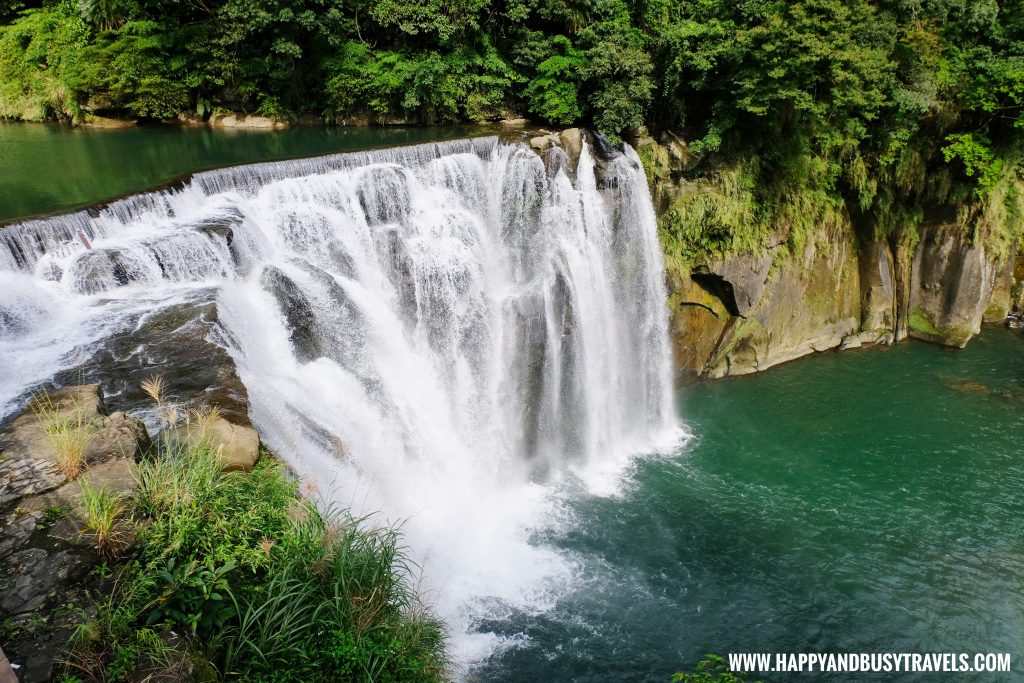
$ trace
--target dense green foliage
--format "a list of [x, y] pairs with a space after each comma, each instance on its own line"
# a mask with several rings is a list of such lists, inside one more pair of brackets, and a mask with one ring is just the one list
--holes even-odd
[[727, 663], [721, 656], [713, 654], [707, 654], [698, 664], [694, 672], [682, 672], [674, 674], [672, 678], [672, 683], [747, 683], [746, 674], [742, 672], [734, 673], [730, 670]]
[[694, 251], [746, 249], [781, 237], [798, 250], [813, 230], [850, 219], [862, 233], [912, 240], [921, 220], [958, 222], [1002, 251], [1024, 228], [1020, 160], [1024, 128], [1024, 5], [1018, 0], [992, 0], [980, 3], [955, 0], [805, 0], [801, 2], [664, 3], [665, 30], [655, 53], [663, 105], [647, 116], [653, 125], [686, 131], [691, 152], [728, 165], [724, 171], [698, 163], [690, 174], [714, 176], [701, 192], [690, 193], [669, 213], [663, 233], [668, 252], [686, 260]]
[[722, 198], [701, 198], [694, 209], [706, 228], [698, 227], [685, 207], [676, 213], [686, 230], [706, 232], [697, 240], [748, 245], [781, 230], [798, 246], [810, 227], [848, 215], [881, 234], [908, 234], [926, 213], [999, 232], [1008, 243], [1020, 221], [1019, 154], [1024, 121], [1024, 0], [402, 0], [15, 0], [0, 11], [0, 83], [0, 117], [80, 119], [89, 112], [163, 119], [188, 111], [204, 117], [219, 108], [282, 116], [312, 115], [327, 121], [357, 120], [435, 122], [490, 119], [518, 111], [546, 124], [589, 124], [614, 137], [645, 123], [653, 132], [678, 131], [705, 163], [695, 164], [691, 175], [714, 174], [723, 159], [738, 164], [729, 194], [752, 206], [733, 207], [723, 219], [707, 211]]
[[109, 594], [100, 599], [96, 618], [84, 623], [74, 637], [67, 667], [68, 679], [121, 681], [149, 667], [164, 667], [183, 656], [181, 645], [172, 648], [167, 636], [171, 629], [183, 637], [198, 680], [426, 682], [444, 680], [447, 670], [443, 625], [424, 610], [409, 586], [410, 567], [393, 528], [373, 529], [341, 513], [320, 513], [274, 459], [264, 456], [251, 473], [221, 473], [218, 455], [204, 444], [196, 449], [166, 453], [140, 466], [140, 490], [130, 505], [139, 542], [129, 562], [123, 565]]

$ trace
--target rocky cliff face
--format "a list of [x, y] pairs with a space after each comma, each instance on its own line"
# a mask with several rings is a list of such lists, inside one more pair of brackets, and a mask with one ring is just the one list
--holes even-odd
[[[801, 250], [789, 248], [783, 235], [756, 253], [734, 253], [724, 257], [701, 253], [687, 264], [669, 263], [670, 305], [677, 363], [683, 374], [714, 377], [747, 374], [817, 351], [897, 342], [908, 336], [960, 348], [979, 332], [983, 322], [998, 322], [1022, 307], [1024, 264], [1013, 249], [1001, 255], [986, 247], [984, 238], [971, 240], [956, 224], [924, 224], [918, 229], [919, 241], [859, 238], [848, 215], [832, 224], [816, 226]], [[633, 141], [646, 163], [656, 209], [663, 212], [683, 193], [701, 190], [680, 176], [692, 161], [683, 144], [670, 138], [657, 142], [647, 136]]]

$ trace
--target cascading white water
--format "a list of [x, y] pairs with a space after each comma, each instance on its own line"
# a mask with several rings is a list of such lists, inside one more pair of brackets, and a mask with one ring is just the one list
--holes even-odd
[[[558, 512], [554, 491], [569, 479], [599, 489], [631, 453], [648, 451], [674, 429], [663, 274], [652, 206], [643, 173], [632, 149], [598, 161], [585, 145], [575, 171], [561, 150], [550, 151], [548, 167], [527, 146], [480, 139], [242, 167], [199, 174], [181, 188], [117, 201], [95, 215], [83, 212], [0, 229], [0, 415], [11, 410], [26, 388], [80, 359], [82, 349], [122, 326], [127, 313], [215, 292], [222, 336], [249, 393], [251, 416], [266, 443], [338, 502], [404, 522], [407, 539], [425, 568], [425, 588], [458, 633], [472, 632], [481, 616], [511, 609], [541, 609], [572, 572], [566, 560], [530, 542], [530, 533]], [[479, 656], [490, 643], [482, 636], [460, 639], [464, 657]]]

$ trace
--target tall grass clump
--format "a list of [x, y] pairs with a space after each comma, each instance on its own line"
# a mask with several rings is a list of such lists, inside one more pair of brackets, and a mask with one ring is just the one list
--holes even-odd
[[[198, 447], [172, 446], [139, 464], [139, 488], [132, 511], [140, 521], [134, 558], [120, 572], [113, 593], [100, 601], [97, 618], [82, 628], [70, 660], [79, 674], [99, 662], [102, 670], [88, 670], [87, 676], [113, 681], [133, 664], [163, 656], [148, 636], [139, 639], [139, 633], [174, 631], [189, 642], [191, 661], [200, 662], [198, 680], [427, 682], [445, 680], [449, 670], [442, 622], [430, 615], [411, 586], [415, 568], [404, 551], [397, 528], [375, 528], [336, 509], [323, 512], [300, 495], [297, 482], [271, 457], [262, 457], [251, 472], [221, 472], [217, 451], [203, 441]], [[104, 666], [119, 660], [115, 676]]]
[[48, 440], [56, 455], [55, 463], [59, 471], [69, 479], [76, 479], [86, 466], [85, 457], [88, 446], [96, 430], [95, 425], [87, 418], [83, 407], [74, 401], [71, 413], [61, 410], [61, 406], [55, 405], [48, 394], [42, 394], [35, 397], [32, 403], [32, 407]]
[[129, 531], [126, 516], [129, 506], [126, 495], [119, 491], [112, 491], [102, 487], [93, 487], [87, 476], [79, 480], [80, 494], [79, 510], [83, 523], [83, 533], [92, 539], [94, 544], [101, 555], [109, 559], [115, 557], [126, 547], [129, 536]]
[[307, 518], [294, 521], [278, 546], [274, 574], [266, 586], [237, 596], [237, 620], [229, 647], [224, 648], [222, 660], [226, 674], [252, 680], [306, 681], [325, 680], [398, 682], [444, 680], [449, 665], [444, 655], [445, 637], [443, 625], [423, 609], [408, 582], [413, 566], [400, 543], [400, 535], [395, 528], [369, 529], [364, 522], [335, 511], [323, 516], [310, 510]]

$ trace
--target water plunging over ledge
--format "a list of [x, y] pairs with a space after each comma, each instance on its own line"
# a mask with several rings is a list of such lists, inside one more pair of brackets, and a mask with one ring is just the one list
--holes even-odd
[[[647, 451], [675, 434], [663, 272], [653, 210], [643, 172], [632, 149], [596, 155], [585, 145], [575, 169], [562, 150], [549, 151], [548, 163], [522, 144], [502, 144], [494, 137], [237, 167], [198, 174], [181, 188], [132, 196], [95, 211], [27, 221], [0, 230], [0, 352], [6, 367], [0, 375], [0, 417], [14, 409], [19, 396], [60, 369], [77, 366], [104, 340], [129, 328], [144, 310], [215, 301], [219, 319], [214, 340], [230, 352], [250, 396], [250, 416], [267, 444], [339, 503], [405, 521], [406, 538], [425, 566], [425, 588], [458, 633], [472, 632], [481, 618], [510, 609], [544, 610], [572, 572], [563, 556], [530, 543], [530, 534], [558, 516], [556, 488], [580, 485], [607, 492], [630, 454]], [[482, 636], [460, 640], [463, 657], [483, 654], [494, 643]]]

